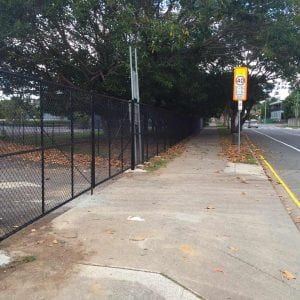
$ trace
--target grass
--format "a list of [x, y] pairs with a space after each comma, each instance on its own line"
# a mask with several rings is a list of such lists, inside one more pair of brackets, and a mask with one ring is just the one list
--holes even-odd
[[156, 156], [150, 159], [150, 161], [145, 163], [145, 170], [152, 172], [157, 170], [163, 167], [166, 167], [167, 164], [176, 157], [180, 155], [184, 152], [185, 148], [185, 146], [181, 143], [180, 143], [173, 146], [164, 152], [161, 153], [160, 156]]
[[3, 267], [0, 268], [5, 270], [14, 269], [19, 266], [23, 264], [25, 264], [33, 262], [37, 260], [37, 258], [36, 257], [32, 255], [28, 255], [28, 256], [19, 257], [16, 259], [12, 261], [7, 265]]
[[22, 257], [21, 262], [23, 263], [27, 263], [32, 262], [36, 260], [36, 257], [34, 256], [24, 256], [26, 257]]
[[150, 172], [156, 171], [157, 170], [161, 168], [166, 166], [168, 162], [166, 159], [162, 158], [159, 156], [158, 156], [151, 159], [149, 164], [146, 164], [146, 165], [145, 169]]
[[217, 128], [218, 128], [218, 132], [220, 136], [227, 136], [231, 133], [230, 132], [228, 128], [221, 125], [218, 125]]

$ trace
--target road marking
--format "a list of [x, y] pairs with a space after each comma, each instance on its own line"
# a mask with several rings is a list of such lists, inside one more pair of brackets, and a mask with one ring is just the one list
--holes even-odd
[[261, 155], [260, 157], [261, 159], [264, 163], [270, 170], [274, 175], [278, 181], [284, 188], [290, 197], [296, 205], [300, 208], [300, 202], [297, 198], [296, 196], [291, 190], [288, 186], [281, 178], [277, 173], [270, 163]]
[[253, 131], [269, 138], [286, 146], [298, 152], [300, 152], [300, 149], [286, 143], [281, 141], [266, 134], [265, 134], [253, 129]]

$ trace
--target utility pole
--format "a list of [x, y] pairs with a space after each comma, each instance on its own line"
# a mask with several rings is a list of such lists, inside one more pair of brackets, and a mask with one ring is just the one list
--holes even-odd
[[300, 112], [300, 103], [299, 90], [297, 90], [296, 97], [295, 105], [294, 106], [294, 110], [295, 118], [299, 118]]
[[266, 124], [267, 123], [266, 119], [267, 115], [267, 100], [265, 100], [265, 104], [264, 117], [264, 124]]
[[[139, 163], [141, 163], [142, 157], [142, 152], [141, 129], [140, 106], [139, 80], [138, 73], [138, 65], [137, 50], [135, 47], [134, 52], [135, 53], [132, 53], [132, 48], [130, 45], [129, 48], [130, 61], [131, 81], [132, 101], [136, 102], [137, 104], [135, 108], [135, 112], [134, 117], [130, 122], [134, 122], [134, 133], [135, 141], [134, 139], [135, 151], [135, 161]], [[133, 56], [134, 54], [134, 65], [133, 62]]]

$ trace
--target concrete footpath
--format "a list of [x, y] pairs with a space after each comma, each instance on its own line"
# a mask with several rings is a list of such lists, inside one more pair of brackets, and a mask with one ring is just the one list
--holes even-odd
[[[105, 187], [97, 188], [93, 196], [86, 195], [77, 200], [71, 209], [51, 219], [42, 220], [6, 241], [0, 247], [12, 256], [33, 257], [32, 262], [16, 264], [0, 274], [0, 299], [273, 299], [300, 299], [300, 234], [260, 166], [230, 164], [221, 155], [216, 128], [209, 128], [187, 142], [187, 148], [183, 155], [170, 162], [167, 167], [151, 173], [126, 174]], [[281, 271], [287, 271], [295, 275], [296, 279], [287, 280]]]

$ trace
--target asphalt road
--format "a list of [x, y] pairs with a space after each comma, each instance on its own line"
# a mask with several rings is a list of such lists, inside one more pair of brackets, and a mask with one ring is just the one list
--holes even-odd
[[259, 128], [244, 129], [244, 130], [255, 144], [264, 151], [265, 158], [272, 164], [274, 168], [300, 200], [300, 129], [282, 128], [271, 125], [259, 125]]

